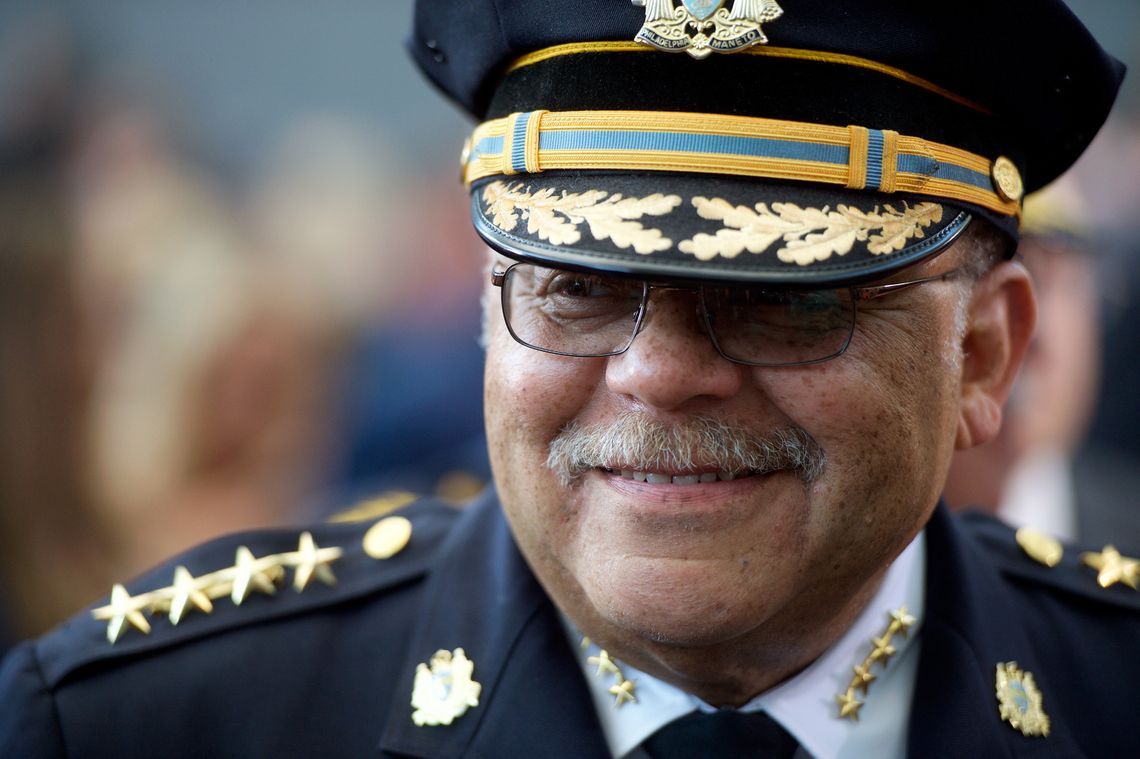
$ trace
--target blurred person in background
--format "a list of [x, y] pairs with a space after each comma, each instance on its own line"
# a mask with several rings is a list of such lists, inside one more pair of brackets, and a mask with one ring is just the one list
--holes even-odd
[[475, 495], [491, 479], [483, 430], [482, 376], [484, 355], [479, 344], [480, 257], [454, 176], [433, 173], [403, 186], [404, 223], [388, 242], [396, 258], [402, 249], [417, 252], [402, 259], [419, 261], [419, 266], [398, 265], [384, 278], [381, 293], [397, 285], [402, 291], [384, 314], [371, 318], [353, 338], [338, 392], [342, 451], [331, 483], [343, 501], [354, 495], [395, 489], [435, 495], [460, 503]]
[[[138, 571], [169, 554], [221, 533], [295, 520], [306, 514], [327, 473], [334, 408], [332, 394], [347, 332], [359, 317], [372, 251], [383, 227], [364, 211], [377, 199], [324, 162], [285, 149], [245, 205], [177, 153], [161, 118], [150, 108], [131, 102], [107, 108], [90, 124], [78, 166], [78, 214], [85, 283], [95, 320], [103, 324], [106, 357], [94, 388], [90, 439], [93, 491], [102, 511], [127, 542], [132, 571]], [[344, 143], [342, 134], [300, 140], [312, 150]], [[371, 165], [371, 154], [338, 165]], [[305, 167], [324, 165], [325, 182]]]
[[60, 165], [64, 143], [48, 132], [23, 145], [0, 148], [0, 465], [0, 605], [8, 619], [3, 635], [10, 641], [42, 632], [97, 596], [114, 568], [115, 548], [85, 486], [84, 429], [93, 378], [92, 347], [75, 298], [73, 225], [66, 212], [64, 175]]
[[25, 40], [23, 78], [6, 105], [0, 160], [0, 332], [0, 642], [40, 634], [101, 594], [112, 577], [137, 573], [162, 557], [224, 532], [272, 525], [312, 513], [315, 492], [325, 486], [336, 424], [334, 392], [347, 336], [378, 302], [387, 225], [375, 211], [385, 179], [377, 147], [350, 140], [344, 129], [301, 125], [284, 143], [247, 203], [221, 184], [181, 145], [178, 127], [137, 84], [78, 76], [67, 29], [47, 22]]
[[29, 30], [28, 43], [36, 45], [38, 65], [8, 100], [16, 116], [8, 120], [0, 137], [0, 651], [11, 642], [43, 632], [102, 593], [101, 586], [118, 571], [119, 546], [98, 510], [87, 486], [85, 428], [98, 359], [97, 341], [80, 305], [76, 221], [71, 213], [69, 168], [74, 143], [75, 75], [68, 38], [51, 27]]
[[1028, 526], [1065, 540], [1140, 547], [1140, 462], [1124, 450], [1087, 440], [1102, 383], [1104, 302], [1098, 272], [1103, 261], [1097, 250], [1102, 247], [1086, 224], [1092, 216], [1076, 184], [1067, 180], [1026, 200], [1023, 237], [1018, 249], [1037, 286], [1039, 315], [1038, 327], [1004, 413], [1004, 424], [998, 436], [986, 445], [955, 453], [944, 496], [951, 508], [983, 507], [1015, 526]]

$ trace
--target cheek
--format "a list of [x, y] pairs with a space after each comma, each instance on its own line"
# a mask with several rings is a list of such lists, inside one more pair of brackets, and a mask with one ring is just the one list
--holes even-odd
[[956, 407], [941, 355], [942, 347], [933, 330], [917, 333], [879, 332], [866, 331], [842, 358], [825, 364], [768, 374], [758, 381], [778, 408], [815, 438], [827, 455], [826, 474], [813, 486], [811, 520], [816, 527], [808, 533], [824, 543], [839, 533], [848, 537], [842, 545], [859, 545], [863, 551], [895, 551], [897, 542], [915, 529], [937, 498], [957, 419], [948, 409]]
[[516, 343], [500, 324], [490, 326], [485, 374], [484, 398], [488, 447], [495, 481], [502, 504], [524, 548], [537, 548], [536, 541], [550, 547], [568, 536], [547, 534], [560, 529], [557, 525], [568, 524], [569, 495], [546, 464], [550, 442], [570, 420], [583, 413], [595, 395], [604, 370], [604, 361], [561, 357], [532, 350]]
[[556, 356], [533, 350], [514, 342], [504, 328], [496, 328], [491, 331], [485, 370], [484, 398], [488, 437], [493, 452], [531, 459], [545, 459], [549, 442], [563, 427], [587, 405], [596, 385], [600, 370], [594, 367], [595, 361]]

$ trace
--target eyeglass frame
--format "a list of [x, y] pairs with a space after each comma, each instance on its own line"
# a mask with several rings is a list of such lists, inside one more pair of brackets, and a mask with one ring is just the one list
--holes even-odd
[[653, 281], [606, 272], [600, 275], [641, 283], [642, 291], [633, 329], [628, 340], [620, 350], [594, 354], [573, 353], [540, 347], [525, 341], [518, 336], [506, 315], [511, 311], [507, 291], [503, 286], [510, 271], [524, 265], [567, 272], [596, 273], [586, 269], [569, 269], [549, 266], [531, 261], [516, 261], [503, 270], [490, 272], [492, 286], [500, 288], [500, 301], [506, 327], [514, 340], [525, 347], [544, 353], [575, 358], [605, 358], [621, 355], [629, 349], [644, 327], [652, 290], [686, 290], [696, 295], [702, 324], [717, 353], [724, 359], [741, 365], [774, 368], [815, 365], [833, 360], [844, 354], [851, 344], [857, 323], [859, 304], [924, 284], [952, 279], [964, 271], [964, 267], [956, 267], [942, 273], [912, 280], [874, 285], [852, 286], [845, 288], [821, 288], [828, 290], [848, 290], [852, 295], [853, 314], [847, 336], [839, 349], [824, 357], [804, 361], [775, 363], [747, 361], [727, 355], [716, 338], [703, 290], [710, 285], [691, 284], [687, 285]]

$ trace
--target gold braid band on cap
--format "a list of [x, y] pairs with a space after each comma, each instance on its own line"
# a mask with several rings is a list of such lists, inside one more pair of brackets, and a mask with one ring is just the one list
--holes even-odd
[[802, 122], [713, 114], [637, 111], [531, 111], [485, 122], [475, 129], [462, 173], [466, 185], [487, 177], [538, 173], [549, 170], [670, 171], [813, 182], [884, 193], [906, 192], [969, 203], [1009, 217], [1020, 215], [1020, 198], [999, 193], [993, 182], [995, 161], [960, 149], [891, 131], [854, 126], [836, 127]]

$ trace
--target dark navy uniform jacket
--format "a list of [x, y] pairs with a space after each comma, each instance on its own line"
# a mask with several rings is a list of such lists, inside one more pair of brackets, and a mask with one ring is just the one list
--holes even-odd
[[[113, 646], [107, 640], [107, 624], [85, 612], [46, 637], [14, 650], [0, 672], [0, 756], [7, 757], [478, 757], [606, 757], [607, 751], [579, 664], [554, 609], [518, 553], [491, 492], [462, 512], [426, 500], [403, 509], [415, 529], [406, 550], [385, 561], [371, 559], [359, 548], [367, 524], [327, 525], [311, 530], [318, 546], [343, 546], [346, 554], [331, 565], [338, 580], [334, 586], [315, 583], [299, 593], [284, 585], [275, 595], [253, 594], [240, 606], [219, 598], [211, 615], [193, 610], [176, 627], [157, 614], [148, 635], [129, 628]], [[940, 507], [927, 528], [927, 592], [919, 669], [909, 725], [910, 757], [1120, 757], [1140, 755], [1140, 594], [1120, 584], [1103, 590], [1070, 549], [1061, 566], [1049, 570], [1022, 555], [1008, 529], [984, 517], [952, 518]], [[483, 684], [478, 704], [448, 726], [415, 726], [410, 704], [415, 668], [438, 650], [459, 648], [474, 662], [474, 679]], [[225, 538], [206, 545], [130, 585], [132, 595], [169, 584], [176, 563], [199, 575], [229, 565], [242, 544], [257, 556], [296, 549], [298, 532], [276, 531]], [[1047, 737], [1026, 737], [1000, 719], [994, 681], [996, 663], [1011, 661], [1034, 675], [1053, 728]]]

